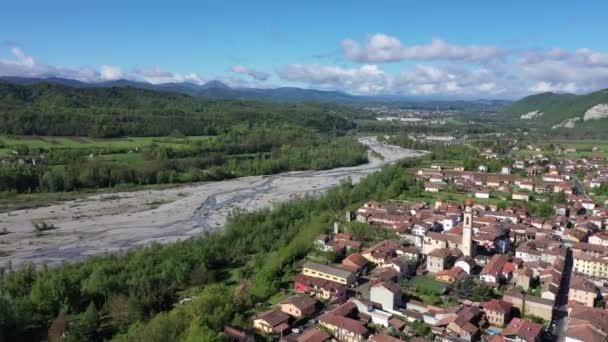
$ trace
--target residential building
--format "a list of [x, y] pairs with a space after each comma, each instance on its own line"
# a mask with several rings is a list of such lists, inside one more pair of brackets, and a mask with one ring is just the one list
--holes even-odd
[[352, 271], [346, 269], [331, 265], [327, 265], [314, 262], [308, 261], [304, 264], [302, 273], [307, 276], [312, 277], [319, 278], [339, 283], [348, 286], [353, 283], [356, 279], [356, 273]]
[[565, 336], [565, 342], [604, 342], [608, 340], [608, 310], [593, 308], [577, 304], [569, 305], [568, 314], [567, 330]]
[[517, 269], [513, 272], [513, 276], [511, 280], [511, 281], [515, 286], [519, 286], [520, 287], [525, 291], [526, 291], [530, 288], [533, 278], [533, 270], [528, 267], [524, 267], [520, 269]]
[[589, 307], [594, 307], [599, 292], [595, 284], [584, 277], [579, 275], [573, 275], [570, 280], [570, 285], [569, 300], [574, 301]]
[[309, 328], [298, 334], [291, 334], [284, 338], [279, 341], [282, 342], [324, 342], [330, 340], [331, 336], [326, 332], [322, 330], [315, 328]]
[[285, 313], [281, 311], [281, 309], [276, 308], [260, 314], [254, 318], [253, 323], [253, 328], [258, 331], [262, 333], [269, 334], [279, 334], [285, 331], [290, 327], [288, 323], [290, 316]]
[[454, 263], [456, 258], [460, 256], [460, 251], [444, 248], [436, 249], [427, 255], [427, 264], [426, 264], [428, 272], [435, 273], [452, 267]]
[[297, 295], [291, 297], [285, 301], [281, 303], [281, 311], [289, 315], [298, 319], [310, 316], [314, 314], [316, 310], [316, 300], [315, 300], [309, 296], [303, 295]]
[[529, 201], [530, 198], [528, 193], [522, 192], [513, 192], [512, 197], [513, 200]]
[[383, 281], [375, 284], [371, 286], [370, 293], [370, 301], [379, 304], [384, 311], [392, 312], [402, 305], [402, 294], [400, 286], [396, 283], [391, 281]]
[[500, 326], [504, 326], [510, 321], [511, 317], [512, 309], [513, 305], [511, 303], [501, 300], [492, 299], [490, 301], [483, 303], [484, 312], [489, 323], [495, 325]]
[[339, 342], [364, 342], [369, 330], [359, 321], [329, 312], [319, 317], [318, 321], [321, 326], [327, 329], [334, 338]]
[[491, 257], [490, 261], [486, 264], [480, 274], [480, 278], [483, 282], [491, 284], [499, 284], [505, 278], [502, 272], [504, 265], [508, 263], [509, 259], [507, 255], [500, 254], [496, 254]]
[[523, 314], [526, 315], [534, 315], [548, 321], [552, 320], [554, 301], [539, 297], [528, 295], [524, 295], [518, 292], [513, 292], [503, 294], [503, 300], [509, 302]]
[[502, 330], [501, 335], [506, 341], [519, 342], [537, 342], [541, 341], [543, 330], [543, 325], [526, 320], [518, 318], [513, 318], [509, 324], [506, 328]]

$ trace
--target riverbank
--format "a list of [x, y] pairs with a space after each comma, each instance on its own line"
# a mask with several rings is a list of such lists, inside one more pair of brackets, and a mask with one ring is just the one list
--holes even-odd
[[[0, 235], [0, 266], [10, 260], [15, 266], [28, 262], [54, 264], [66, 260], [75, 261], [89, 256], [119, 251], [154, 242], [167, 243], [200, 234], [204, 231], [214, 231], [222, 228], [230, 211], [237, 208], [253, 210], [298, 196], [317, 193], [337, 184], [349, 176], [354, 182], [386, 165], [402, 159], [422, 156], [422, 152], [403, 149], [399, 147], [379, 144], [374, 138], [366, 137], [359, 140], [370, 148], [370, 163], [362, 165], [328, 170], [294, 172], [268, 176], [256, 176], [162, 190], [151, 190], [102, 194], [34, 209], [18, 210], [0, 214], [0, 232], [5, 228], [9, 234]], [[36, 233], [32, 223], [42, 221], [54, 225], [57, 229]], [[374, 157], [375, 153], [384, 156], [380, 158]]]

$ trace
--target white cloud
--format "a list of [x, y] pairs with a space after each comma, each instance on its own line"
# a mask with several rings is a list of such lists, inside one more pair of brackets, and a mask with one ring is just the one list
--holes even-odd
[[374, 63], [393, 62], [407, 60], [417, 60], [421, 61], [438, 60], [455, 60], [471, 62], [487, 61], [505, 55], [506, 51], [495, 46], [461, 45], [457, 45], [448, 43], [439, 38], [432, 39], [431, 44], [406, 46], [397, 38], [379, 33], [368, 37], [364, 45], [361, 45], [357, 42], [351, 39], [346, 39], [341, 42], [342, 47], [346, 55], [350, 60], [367, 63]]
[[105, 65], [101, 65], [98, 70], [90, 67], [76, 68], [68, 68], [49, 65], [37, 62], [33, 57], [28, 55], [20, 47], [12, 47], [10, 50], [15, 59], [0, 59], [0, 76], [38, 77], [40, 78], [55, 77], [68, 78], [86, 82], [97, 82], [124, 79], [147, 82], [154, 84], [177, 82], [188, 82], [197, 84], [201, 84], [205, 83], [205, 78], [200, 75], [195, 73], [183, 74], [164, 71], [157, 67], [146, 69], [137, 69], [132, 72], [127, 72], [116, 66]]
[[175, 73], [163, 70], [158, 67], [152, 67], [154, 68], [140, 69], [136, 69], [132, 75], [128, 75], [127, 77], [140, 81], [147, 82], [152, 84], [173, 83], [180, 83], [185, 82], [192, 83], [200, 85], [205, 83], [206, 79], [202, 76], [196, 73], [183, 74], [179, 73]]
[[568, 92], [572, 93], [577, 91], [577, 87], [573, 82], [567, 83], [554, 83], [541, 81], [536, 83], [529, 88], [530, 91], [534, 93], [553, 92]]
[[100, 76], [102, 80], [107, 81], [118, 80], [124, 78], [124, 74], [121, 69], [122, 68], [106, 65], [102, 65], [100, 69]]
[[386, 90], [388, 81], [384, 71], [380, 70], [378, 66], [374, 65], [365, 65], [358, 68], [351, 68], [351, 69], [334, 66], [328, 66], [316, 64], [305, 65], [301, 64], [292, 64], [280, 70], [278, 74], [281, 79], [288, 81], [305, 83], [323, 88], [336, 88], [348, 90], [355, 93], [375, 94]]
[[235, 73], [244, 74], [249, 76], [258, 81], [263, 81], [267, 80], [270, 76], [270, 74], [266, 72], [259, 70], [253, 69], [240, 64], [237, 64], [232, 66], [230, 70]]

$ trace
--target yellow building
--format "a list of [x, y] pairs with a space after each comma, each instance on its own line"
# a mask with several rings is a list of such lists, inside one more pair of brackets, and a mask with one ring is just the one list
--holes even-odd
[[336, 266], [331, 265], [327, 265], [309, 261], [304, 264], [302, 273], [306, 276], [328, 280], [348, 286], [356, 281], [356, 273]]
[[604, 259], [579, 250], [575, 250], [573, 254], [574, 264], [574, 272], [580, 274], [592, 277], [599, 278], [608, 278], [608, 259]]

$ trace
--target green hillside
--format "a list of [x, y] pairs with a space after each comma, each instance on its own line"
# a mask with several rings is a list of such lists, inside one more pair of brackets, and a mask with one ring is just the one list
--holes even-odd
[[236, 100], [212, 100], [183, 94], [126, 87], [113, 87], [81, 88], [49, 83], [38, 83], [31, 85], [18, 85], [0, 81], [0, 130], [0, 134], [108, 137], [133, 136], [165, 136], [177, 131], [186, 135], [213, 135], [225, 130], [236, 124], [288, 124], [308, 128], [322, 132], [346, 131], [355, 127], [351, 118], [359, 113], [355, 109], [329, 105], [306, 103], [270, 103]]
[[[511, 120], [516, 120], [526, 125], [544, 129], [551, 129], [554, 131], [574, 131], [570, 133], [582, 134], [583, 132], [599, 134], [603, 130], [608, 127], [608, 118], [604, 118], [584, 121], [583, 117], [586, 111], [599, 104], [608, 104], [608, 89], [606, 89], [584, 95], [566, 94], [559, 94], [548, 92], [526, 97], [505, 107], [502, 115]], [[574, 118], [573, 127], [569, 128], [560, 127], [552, 129], [553, 126], [562, 124]], [[529, 114], [537, 111], [539, 114]], [[527, 113], [529, 118], [525, 119]]]

